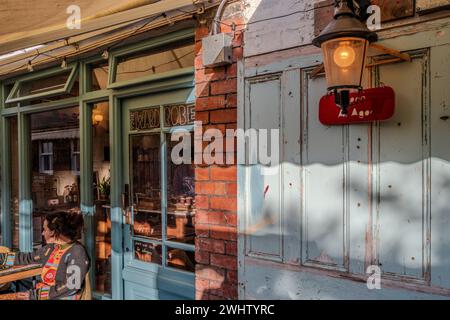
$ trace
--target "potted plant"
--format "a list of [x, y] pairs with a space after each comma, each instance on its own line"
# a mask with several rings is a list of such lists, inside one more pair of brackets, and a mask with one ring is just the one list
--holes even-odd
[[101, 182], [99, 183], [98, 188], [101, 200], [105, 200], [109, 199], [110, 193], [110, 177], [105, 177], [107, 176], [103, 177]]

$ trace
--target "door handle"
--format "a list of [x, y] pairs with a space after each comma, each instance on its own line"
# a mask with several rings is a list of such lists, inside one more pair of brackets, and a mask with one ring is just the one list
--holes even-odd
[[125, 184], [124, 187], [124, 192], [122, 192], [121, 197], [121, 206], [124, 211], [130, 203], [129, 194], [129, 184]]
[[124, 211], [123, 209], [123, 213], [125, 220], [125, 224], [127, 224], [131, 226], [135, 223], [132, 222], [134, 221], [133, 216], [136, 212], [135, 204], [131, 206], [127, 206]]
[[124, 210], [128, 207], [129, 199], [128, 193], [124, 192], [121, 195], [121, 206], [123, 210], [124, 208]]

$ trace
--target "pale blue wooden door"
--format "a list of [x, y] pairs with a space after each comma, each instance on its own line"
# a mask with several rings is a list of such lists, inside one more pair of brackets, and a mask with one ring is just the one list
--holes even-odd
[[[323, 126], [318, 119], [319, 100], [326, 92], [325, 77], [311, 77], [312, 65], [307, 63], [308, 57], [298, 61], [281, 62], [278, 70], [273, 66], [267, 67], [271, 72], [266, 75], [249, 71], [243, 85], [244, 89], [241, 124], [243, 128], [269, 129], [276, 128], [280, 129], [279, 149], [281, 161], [277, 175], [264, 176], [259, 165], [241, 165], [239, 171], [239, 224], [240, 298], [263, 299], [407, 299], [448, 298], [450, 294], [450, 240], [449, 235], [450, 217], [449, 200], [450, 162], [450, 108], [450, 46], [446, 44], [419, 50], [411, 50], [412, 62], [384, 65], [373, 68], [373, 86], [391, 86], [396, 92], [396, 113], [392, 119], [380, 123], [344, 126]], [[383, 282], [391, 284], [379, 290], [371, 290], [366, 286], [367, 268], [372, 265], [380, 266]], [[400, 41], [393, 46], [413, 45], [414, 40]], [[291, 70], [293, 63], [304, 67]]]
[[[170, 105], [190, 105], [194, 100], [194, 91], [192, 87], [167, 92], [129, 98], [121, 100], [123, 139], [123, 183], [128, 191], [126, 207], [128, 206], [129, 218], [125, 218], [124, 231], [124, 268], [122, 273], [124, 284], [124, 298], [128, 300], [153, 299], [195, 299], [194, 278], [194, 271], [179, 270], [168, 264], [168, 250], [174, 248], [193, 257], [193, 245], [169, 241], [165, 229], [167, 223], [167, 164], [170, 159], [167, 153], [167, 143], [173, 128], [166, 128], [164, 120], [164, 107]], [[144, 200], [147, 210], [143, 209]], [[138, 220], [145, 215], [144, 221]]]

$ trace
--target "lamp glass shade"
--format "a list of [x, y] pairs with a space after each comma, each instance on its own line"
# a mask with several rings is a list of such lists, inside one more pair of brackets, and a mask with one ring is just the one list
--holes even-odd
[[324, 64], [326, 75], [328, 90], [359, 88], [361, 87], [362, 75], [364, 68], [369, 41], [363, 38], [349, 37], [339, 38], [326, 41], [321, 46], [324, 57]]

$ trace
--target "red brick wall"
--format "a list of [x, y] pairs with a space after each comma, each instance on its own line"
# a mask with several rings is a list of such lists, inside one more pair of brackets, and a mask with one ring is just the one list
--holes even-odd
[[[196, 165], [196, 263], [196, 299], [202, 300], [221, 299], [237, 299], [237, 165]], [[203, 130], [211, 128], [219, 128], [223, 133], [227, 129], [235, 129], [237, 121], [237, 61], [242, 58], [242, 27], [238, 26], [234, 33], [230, 27], [221, 24], [222, 31], [234, 35], [233, 46], [233, 64], [228, 66], [213, 68], [204, 68], [202, 61], [202, 44], [201, 39], [209, 33], [208, 26], [198, 27], [196, 31], [196, 58], [195, 62], [196, 70], [196, 121], [203, 121]], [[227, 24], [242, 24], [242, 20], [235, 19], [222, 21]]]

